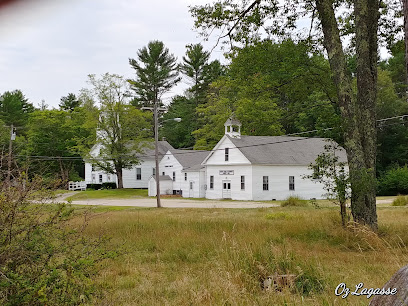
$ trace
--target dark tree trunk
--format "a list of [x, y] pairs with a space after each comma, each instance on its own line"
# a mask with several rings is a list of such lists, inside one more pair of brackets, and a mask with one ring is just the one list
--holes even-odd
[[355, 0], [356, 34], [356, 52], [357, 74], [357, 98], [358, 112], [356, 115], [360, 122], [359, 127], [364, 160], [364, 165], [354, 180], [354, 184], [359, 192], [352, 195], [352, 211], [353, 217], [356, 222], [367, 224], [376, 229], [377, 225], [376, 202], [376, 180], [375, 176], [376, 154], [376, 115], [377, 73], [378, 49], [377, 37], [379, 13], [379, 0]]
[[356, 20], [357, 77], [357, 98], [355, 98], [352, 88], [352, 79], [347, 67], [346, 59], [344, 54], [334, 10], [332, 0], [316, 0], [316, 7], [319, 14], [324, 36], [324, 46], [327, 51], [330, 64], [337, 90], [338, 99], [343, 121], [345, 144], [348, 159], [352, 193], [352, 201], [351, 206], [353, 218], [357, 222], [369, 225], [372, 229], [377, 230], [377, 219], [375, 201], [375, 128], [376, 69], [373, 65], [377, 59], [377, 39], [378, 0], [355, 0]]
[[120, 166], [115, 165], [115, 169], [118, 183], [117, 182], [117, 187], [118, 189], [122, 189], [123, 187], [123, 176], [122, 167]]
[[406, 98], [408, 102], [408, 0], [402, 0], [403, 4], [404, 25], [404, 30], [405, 36], [404, 34], [405, 42], [405, 64], [406, 78], [405, 82], [406, 88]]

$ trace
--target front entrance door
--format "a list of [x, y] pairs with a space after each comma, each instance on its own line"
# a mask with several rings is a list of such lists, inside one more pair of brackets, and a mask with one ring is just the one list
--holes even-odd
[[222, 188], [223, 186], [222, 193], [222, 198], [229, 199], [231, 198], [231, 181], [229, 180], [223, 180], [222, 183]]
[[189, 183], [189, 197], [192, 198], [194, 197], [193, 185], [194, 183], [195, 182], [191, 181]]

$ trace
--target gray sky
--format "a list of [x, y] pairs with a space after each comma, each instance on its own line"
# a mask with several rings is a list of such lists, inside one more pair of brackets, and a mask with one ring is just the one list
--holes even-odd
[[[71, 92], [77, 94], [80, 89], [87, 86], [86, 82], [88, 74], [116, 73], [130, 78], [134, 78], [134, 70], [129, 67], [128, 58], [136, 58], [136, 52], [152, 40], [161, 40], [180, 61], [185, 52], [185, 44], [203, 42], [192, 29], [193, 20], [188, 11], [188, 5], [208, 3], [208, 0], [175, 0], [171, 1], [159, 0], [140, 1], [124, 0], [22, 0], [0, 9], [0, 94], [8, 90], [21, 89], [27, 98], [37, 107], [43, 98], [50, 107], [57, 107], [61, 97]], [[182, 84], [172, 90], [168, 97], [182, 92], [187, 84]], [[212, 59], [222, 59], [222, 51], [212, 53]], [[203, 45], [209, 50], [215, 42], [209, 42]]]

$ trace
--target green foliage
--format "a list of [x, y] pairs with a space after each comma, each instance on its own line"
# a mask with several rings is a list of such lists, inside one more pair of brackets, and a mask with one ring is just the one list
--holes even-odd
[[291, 196], [281, 203], [282, 208], [283, 207], [288, 207], [286, 206], [293, 207], [295, 206], [300, 207], [304, 207], [308, 206], [308, 204], [307, 200], [301, 199], [300, 197], [296, 196]]
[[405, 55], [405, 45], [404, 40], [398, 40], [391, 48], [391, 57], [386, 61], [385, 67], [389, 72], [394, 85], [395, 85], [395, 90], [400, 98], [406, 97], [407, 84], [406, 83]]
[[385, 172], [383, 176], [379, 178], [378, 183], [378, 195], [391, 195], [404, 194], [408, 194], [408, 165], [401, 167], [396, 167], [389, 170]]
[[[211, 84], [207, 96], [208, 101], [205, 105], [197, 106], [197, 112], [202, 126], [193, 133], [196, 138], [195, 149], [207, 149], [213, 146], [223, 134], [223, 125], [226, 119], [233, 113], [235, 118], [242, 122], [242, 133], [248, 135], [279, 135], [285, 132], [290, 133], [300, 132], [317, 129], [320, 136], [332, 137], [340, 141], [341, 137], [339, 109], [335, 106], [336, 98], [336, 91], [330, 79], [330, 73], [327, 61], [321, 55], [310, 55], [310, 51], [307, 45], [302, 43], [296, 44], [289, 39], [279, 44], [266, 40], [246, 47], [236, 51], [233, 56], [226, 76], [220, 78]], [[323, 130], [329, 127], [337, 127], [329, 132]]]
[[[76, 305], [89, 301], [96, 290], [92, 280], [98, 270], [98, 262], [112, 254], [104, 250], [104, 238], [86, 238], [83, 234], [87, 218], [75, 217], [71, 208], [63, 204], [45, 204], [47, 194], [41, 189], [41, 178], [37, 177], [30, 183], [24, 176], [20, 180], [15, 180], [13, 185], [9, 190], [3, 184], [0, 194], [0, 304], [8, 305]], [[36, 204], [31, 204], [33, 199], [37, 200]]]
[[0, 98], [0, 118], [5, 124], [9, 125], [13, 124], [15, 126], [22, 128], [27, 124], [29, 114], [35, 110], [32, 104], [28, 102], [28, 101], [20, 90], [16, 90], [11, 92], [7, 91], [2, 94]]
[[[197, 125], [195, 106], [195, 102], [193, 100], [183, 96], [177, 96], [172, 99], [167, 112], [163, 116], [163, 120], [164, 122], [160, 131], [160, 135], [165, 137], [168, 142], [175, 148], [186, 148], [194, 146], [194, 137], [191, 135]], [[176, 122], [171, 118], [182, 118], [182, 122]]]
[[[393, 119], [378, 123], [377, 134], [377, 174], [382, 175], [391, 165], [396, 166], [402, 166], [408, 163], [408, 127], [400, 118]], [[394, 85], [391, 78], [391, 72], [386, 70], [378, 69], [378, 76], [377, 89], [378, 87], [376, 110], [378, 119], [388, 118], [403, 115], [408, 113], [408, 104], [403, 99], [399, 98], [394, 88]]]
[[408, 196], [404, 196], [400, 195], [392, 202], [392, 206], [406, 206], [408, 203]]
[[71, 93], [70, 93], [66, 96], [61, 97], [61, 100], [59, 106], [61, 110], [69, 111], [71, 112], [76, 108], [80, 106], [81, 102], [76, 98], [75, 94]]
[[136, 73], [136, 80], [128, 80], [135, 92], [136, 96], [134, 101], [142, 103], [145, 106], [151, 106], [155, 103], [158, 103], [162, 95], [169, 90], [180, 81], [177, 70], [176, 58], [168, 50], [161, 41], [150, 41], [147, 46], [140, 49], [137, 53], [137, 60], [130, 58], [129, 63]]
[[97, 130], [97, 137], [96, 141], [99, 146], [99, 151], [91, 154], [87, 145], [80, 148], [86, 159], [108, 173], [115, 174], [118, 176], [118, 188], [123, 188], [122, 169], [127, 169], [139, 163], [139, 157], [148, 144], [148, 131], [151, 130], [151, 113], [141, 111], [128, 103], [129, 93], [128, 83], [122, 76], [106, 73], [99, 79], [94, 75], [89, 75], [89, 82], [92, 86], [90, 93], [92, 98], [100, 103], [100, 112]]
[[[89, 137], [91, 131], [83, 126], [87, 117], [83, 115], [80, 111], [68, 113], [60, 110], [47, 110], [41, 111], [37, 110], [30, 114], [28, 125], [27, 142], [25, 149], [21, 154], [20, 160], [30, 164], [33, 173], [51, 177], [55, 176], [66, 183], [72, 178], [78, 177], [78, 171], [80, 171], [82, 163], [81, 157], [77, 151], [78, 139]], [[34, 156], [26, 159], [24, 155]]]

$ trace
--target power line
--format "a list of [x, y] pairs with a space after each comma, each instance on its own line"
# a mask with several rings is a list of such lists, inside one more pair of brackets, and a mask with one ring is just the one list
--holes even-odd
[[[31, 156], [25, 155], [16, 155], [16, 157], [34, 158], [35, 161], [58, 161], [62, 160], [67, 161], [83, 161], [84, 159], [79, 156], [45, 156], [35, 155]], [[252, 147], [256, 147], [260, 146], [278, 144], [292, 142], [306, 140], [316, 138], [314, 137], [298, 137], [298, 138], [280, 141], [271, 142], [267, 142], [259, 144], [251, 145], [239, 146], [229, 149], [238, 149]], [[306, 134], [320, 131], [326, 131], [334, 129], [332, 126], [331, 128], [319, 129], [312, 130], [301, 132], [275, 136], [257, 136], [260, 137], [288, 137], [296, 135]], [[220, 150], [225, 150], [223, 149], [217, 149], [215, 150], [194, 150], [187, 152], [175, 152], [171, 154], [175, 155], [192, 154], [196, 153], [208, 152], [208, 154]], [[139, 159], [153, 156], [147, 155], [127, 156], [123, 156], [117, 156], [116, 158], [120, 158], [124, 160]], [[401, 119], [408, 118], [408, 115], [402, 115], [375, 120], [381, 123], [390, 120], [397, 119]], [[115, 158], [97, 158], [93, 157], [95, 158], [90, 158], [91, 160], [100, 161], [111, 161]], [[400, 124], [404, 124], [408, 122], [401, 121], [396, 123], [385, 125], [376, 126], [377, 128], [381, 128], [393, 125]], [[183, 150], [182, 148], [177, 150]]]

